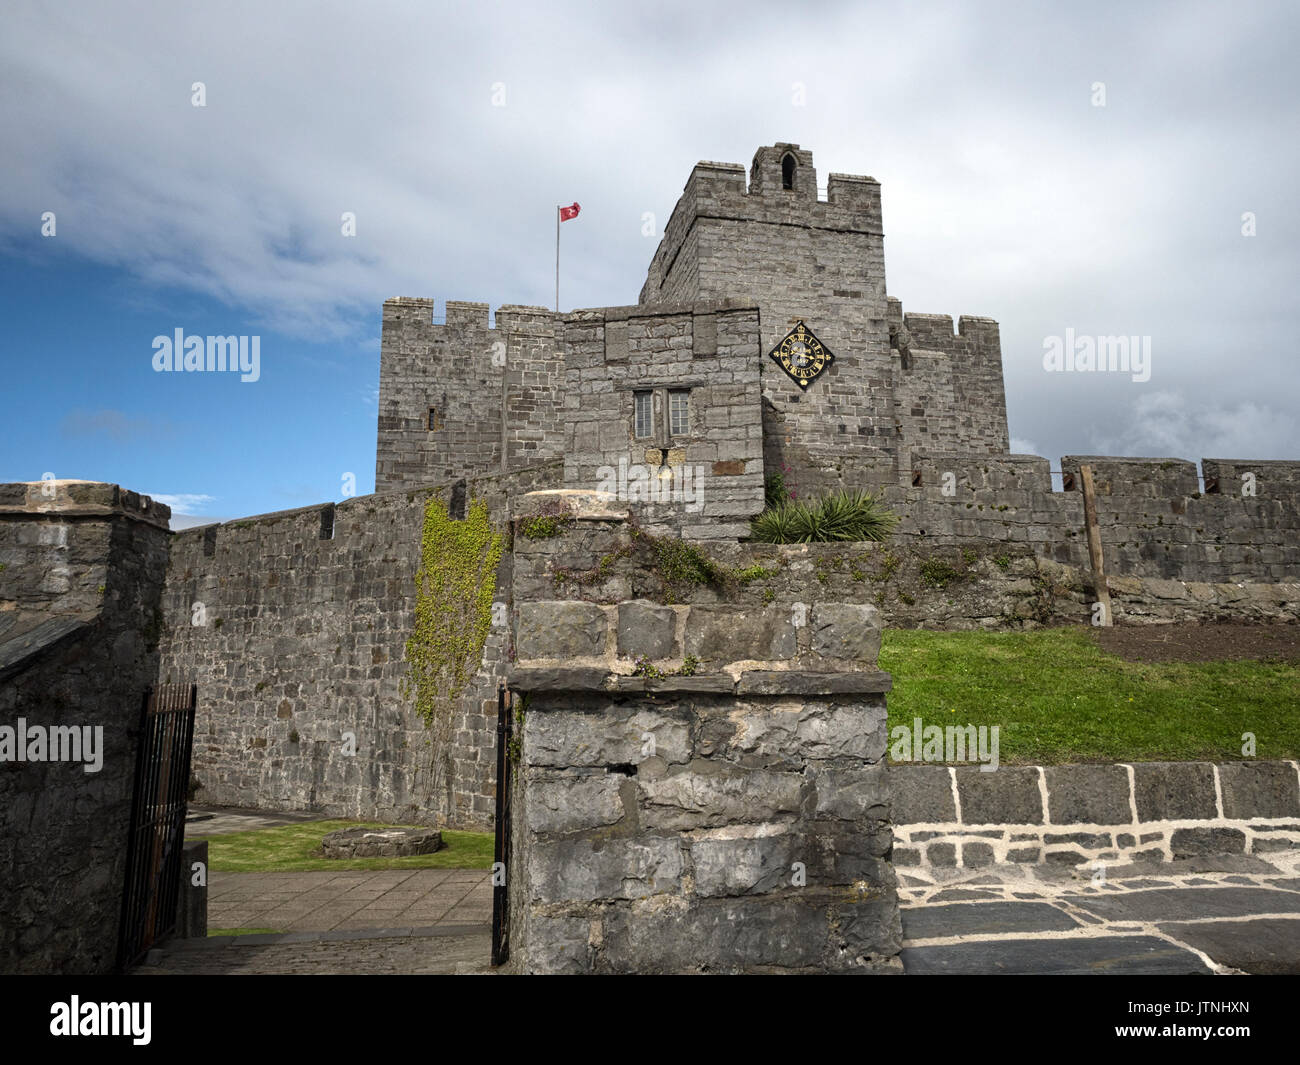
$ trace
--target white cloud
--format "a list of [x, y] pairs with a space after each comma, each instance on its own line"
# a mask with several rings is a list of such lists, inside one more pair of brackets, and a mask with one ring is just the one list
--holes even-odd
[[1108, 439], [1106, 453], [1198, 459], [1203, 457], [1250, 459], [1286, 453], [1294, 438], [1294, 417], [1264, 403], [1247, 399], [1224, 406], [1190, 400], [1181, 392], [1161, 391], [1139, 397], [1132, 405], [1127, 425], [1121, 433]]
[[[986, 315], [1001, 322], [1012, 430], [1057, 454], [1094, 450], [1101, 435], [1149, 452], [1175, 428], [1149, 410], [1150, 431], [1118, 424], [1128, 403], [1082, 401], [1073, 382], [1043, 381], [1041, 338], [1072, 324], [1080, 333], [1152, 335], [1158, 386], [1242, 413], [1263, 410], [1266, 420], [1239, 443], [1251, 458], [1300, 454], [1300, 428], [1279, 429], [1275, 411], [1300, 409], [1300, 380], [1290, 363], [1298, 324], [1291, 279], [1300, 274], [1300, 215], [1293, 207], [1300, 141], [1276, 135], [1292, 123], [1300, 69], [1290, 51], [1299, 15], [1284, 5], [1158, 4], [1046, 8], [827, 4], [798, 33], [800, 62], [789, 68], [791, 5], [754, 0], [734, 12], [668, 0], [642, 12], [630, 6], [386, 3], [383, 17], [348, 3], [222, 8], [155, 2], [41, 5], [11, 0], [0, 39], [0, 143], [21, 145], [0, 171], [0, 248], [31, 237], [42, 211], [57, 211], [59, 249], [127, 271], [155, 292], [167, 285], [213, 297], [278, 331], [345, 342], [356, 358], [371, 359], [381, 300], [402, 295], [503, 303], [551, 304], [555, 204], [581, 201], [584, 214], [564, 230], [561, 303], [566, 307], [634, 303], [655, 242], [640, 236], [642, 212], [653, 211], [662, 229], [693, 163], [701, 157], [747, 164], [756, 146], [789, 139], [813, 150], [821, 184], [833, 170], [881, 179], [889, 289], [910, 311]], [[1196, 425], [1236, 444], [1230, 422], [1206, 412]], [[1241, 237], [1240, 214], [1258, 213], [1259, 236]], [[1090, 106], [1092, 82], [1107, 82], [1107, 107]], [[807, 106], [792, 106], [791, 81], [807, 82]], [[207, 107], [190, 106], [192, 82], [206, 83]], [[357, 236], [340, 234], [342, 212], [356, 213]], [[492, 107], [492, 85], [506, 85], [506, 107]], [[1186, 440], [1193, 453], [1218, 445]]]

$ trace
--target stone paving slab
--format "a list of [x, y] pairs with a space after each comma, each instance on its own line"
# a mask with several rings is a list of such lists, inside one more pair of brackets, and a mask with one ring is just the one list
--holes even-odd
[[904, 947], [902, 957], [905, 974], [989, 974], [1094, 975], [1115, 974], [1146, 975], [1205, 974], [1213, 972], [1195, 953], [1152, 936], [1096, 936], [1089, 938], [1059, 939], [1046, 938], [978, 941], [938, 946]]
[[[912, 870], [899, 876], [904, 935], [903, 969], [909, 973], [1178, 973], [1300, 973], [1300, 854], [1271, 854], [1269, 863], [1247, 855], [1110, 867], [1104, 869], [1003, 866], [933, 871]], [[1038, 906], [1059, 911], [1063, 924], [1035, 932], [1031, 922], [1044, 912]], [[998, 898], [971, 898], [977, 892]]]
[[1207, 887], [1176, 887], [1167, 889], [1135, 891], [1103, 897], [1063, 896], [1062, 901], [1112, 920], [1169, 921], [1202, 919], [1214, 917], [1240, 917], [1265, 914], [1300, 913], [1300, 893], [1256, 887], [1234, 887], [1221, 888]]
[[1159, 924], [1159, 930], [1213, 958], [1220, 963], [1253, 975], [1300, 975], [1300, 918], [1265, 918], [1260, 920]]
[[968, 902], [903, 909], [902, 926], [905, 940], [914, 941], [954, 937], [1072, 930], [1080, 927], [1080, 923], [1064, 911], [1046, 902]]

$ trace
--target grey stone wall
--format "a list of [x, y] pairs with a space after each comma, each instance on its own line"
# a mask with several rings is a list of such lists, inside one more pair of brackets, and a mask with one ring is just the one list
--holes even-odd
[[510, 471], [559, 458], [563, 438], [562, 403], [558, 401], [563, 370], [563, 356], [556, 351], [554, 315], [544, 308], [504, 306], [497, 311], [495, 328], [489, 328], [488, 304], [448, 301], [445, 324], [433, 322], [434, 301], [423, 297], [386, 300], [383, 313], [375, 490], [381, 493], [463, 477]]
[[[1232, 476], [1221, 475], [1225, 460], [1202, 460], [1211, 492], [1199, 490], [1195, 465], [1185, 460], [1066, 456], [1060, 461], [1069, 491], [1052, 491], [1048, 461], [1039, 457], [924, 453], [913, 456], [914, 488], [886, 490], [884, 497], [902, 517], [895, 539], [941, 546], [995, 544], [1026, 545], [1038, 556], [1083, 569], [1089, 568], [1078, 466], [1092, 464], [1097, 492], [1097, 513], [1108, 575], [1212, 583], [1290, 583], [1300, 579], [1300, 480], [1295, 463], [1239, 461], [1231, 464]], [[1241, 472], [1257, 472], [1253, 495], [1241, 495]], [[945, 475], [951, 473], [952, 495], [945, 493]]]
[[[623, 504], [630, 504], [646, 528], [675, 532], [686, 538], [735, 538], [748, 533], [748, 521], [763, 508], [763, 447], [759, 397], [759, 324], [757, 308], [729, 302], [699, 302], [669, 306], [614, 308], [572, 313], [564, 318], [565, 386], [565, 487], [590, 491], [607, 487], [611, 471], [630, 471], [609, 488]], [[667, 406], [671, 390], [687, 391], [689, 420], [686, 433], [672, 435]], [[648, 391], [654, 405], [653, 432], [648, 438], [635, 436], [634, 394]], [[639, 470], [650, 488], [667, 491], [662, 502], [638, 502], [634, 479]], [[659, 470], [666, 461], [672, 477], [660, 482]]]
[[[1006, 451], [1008, 434], [997, 325], [989, 319], [962, 318], [956, 335], [947, 316], [907, 315], [906, 326], [916, 329], [910, 343], [898, 302], [886, 298], [880, 184], [870, 177], [830, 174], [825, 201], [820, 200], [811, 152], [781, 142], [755, 152], [747, 188], [743, 166], [702, 161], [694, 168], [649, 268], [639, 301], [648, 306], [671, 301], [733, 298], [753, 301], [761, 306], [761, 371], [767, 471], [786, 470], [808, 495], [850, 485], [899, 484], [914, 448]], [[766, 356], [797, 320], [803, 320], [834, 355], [836, 362], [803, 392]], [[789, 154], [796, 162], [792, 189], [783, 188], [782, 159]]]
[[[402, 690], [406, 640], [411, 636], [425, 503], [433, 495], [448, 503], [483, 498], [502, 527], [510, 496], [559, 479], [553, 464], [506, 475], [379, 495], [188, 530], [172, 537], [171, 563], [163, 603], [162, 680], [193, 680], [199, 687], [194, 756], [199, 800], [215, 804], [310, 810], [341, 816], [482, 828], [490, 826], [494, 815], [494, 744], [496, 687], [510, 653], [504, 626], [489, 633], [481, 668], [458, 702], [448, 774], [433, 773], [434, 759], [449, 756], [431, 748], [428, 731]], [[508, 556], [497, 586], [508, 591]], [[193, 624], [199, 602], [204, 624]], [[436, 779], [447, 784], [434, 794]]]
[[962, 866], [969, 869], [1000, 862], [1102, 867], [1107, 863], [1147, 860], [1161, 861], [1227, 854], [1265, 854], [1300, 848], [1300, 765], [1294, 762], [1256, 761], [1218, 764], [1191, 762], [1100, 765], [1002, 766], [987, 774], [972, 766], [890, 765], [896, 812], [894, 862], [901, 868]]
[[[599, 503], [589, 512], [571, 496], [562, 498], [573, 519], [560, 536], [538, 541], [516, 540], [515, 596], [517, 661], [509, 683], [526, 696], [519, 759], [513, 768], [515, 848], [509, 868], [513, 964], [527, 972], [896, 972], [902, 935], [890, 858], [890, 804], [884, 770], [887, 675], [874, 668], [881, 635], [872, 607], [816, 601], [806, 617], [785, 603], [758, 611], [704, 596], [677, 603], [626, 600], [616, 582], [585, 601], [555, 599], [553, 576], [556, 560], [593, 570], [610, 547], [629, 546], [636, 533]], [[526, 507], [547, 507], [547, 499], [532, 497]]]
[[94, 974], [111, 972], [115, 966], [142, 700], [157, 673], [158, 607], [167, 563], [168, 508], [112, 484], [64, 482], [0, 485], [0, 727], [53, 728], [103, 729], [99, 771], [86, 772], [85, 749], [81, 761], [3, 761], [0, 767], [0, 972]]

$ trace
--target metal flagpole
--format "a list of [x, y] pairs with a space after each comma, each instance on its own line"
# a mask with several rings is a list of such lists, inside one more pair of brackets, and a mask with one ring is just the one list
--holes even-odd
[[560, 230], [560, 216], [561, 208], [557, 205], [556, 212], [556, 265], [555, 288], [555, 312], [558, 313], [559, 279], [559, 252]]

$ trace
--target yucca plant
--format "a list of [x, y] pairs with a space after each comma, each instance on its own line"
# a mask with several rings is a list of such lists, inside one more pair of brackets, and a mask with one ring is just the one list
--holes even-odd
[[751, 538], [759, 542], [778, 543], [840, 542], [849, 541], [882, 541], [892, 532], [899, 518], [866, 490], [836, 492], [811, 503], [793, 502], [767, 509], [752, 522]]
[[751, 526], [751, 538], [759, 542], [780, 544], [800, 542], [797, 538], [793, 511], [796, 504], [788, 503], [783, 505], [767, 509], [754, 519]]

